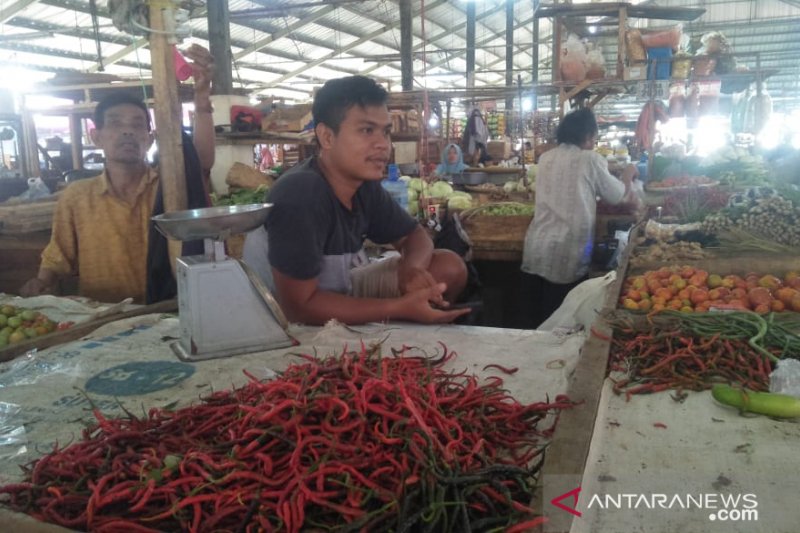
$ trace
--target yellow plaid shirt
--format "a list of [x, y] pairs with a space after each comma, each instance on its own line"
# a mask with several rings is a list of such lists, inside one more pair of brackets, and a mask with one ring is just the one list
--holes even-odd
[[158, 186], [157, 170], [149, 169], [141, 180], [132, 204], [124, 201], [113, 194], [105, 172], [96, 178], [79, 181], [68, 186], [59, 200], [54, 214], [51, 241], [43, 252], [41, 266], [62, 275], [78, 274], [80, 294], [102, 302], [115, 302], [131, 296], [138, 303], [144, 303], [146, 294], [146, 266], [149, 222]]

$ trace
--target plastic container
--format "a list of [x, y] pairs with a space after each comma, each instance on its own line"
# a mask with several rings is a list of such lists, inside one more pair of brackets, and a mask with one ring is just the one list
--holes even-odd
[[393, 164], [388, 166], [388, 179], [382, 181], [382, 185], [390, 194], [395, 201], [406, 211], [408, 211], [408, 192], [406, 182], [399, 180], [399, 170], [397, 166]]
[[661, 47], [659, 48], [649, 48], [647, 51], [648, 61], [647, 80], [661, 80], [670, 78], [671, 67], [672, 49], [667, 47]]
[[172, 46], [173, 50], [174, 66], [176, 77], [179, 81], [185, 81], [192, 76], [192, 67], [187, 62], [175, 45]]

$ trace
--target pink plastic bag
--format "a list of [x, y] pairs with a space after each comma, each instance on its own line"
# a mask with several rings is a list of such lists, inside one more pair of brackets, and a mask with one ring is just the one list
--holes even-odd
[[682, 25], [677, 25], [671, 28], [642, 33], [641, 37], [643, 43], [646, 48], [670, 48], [673, 50], [678, 50], [682, 36]]

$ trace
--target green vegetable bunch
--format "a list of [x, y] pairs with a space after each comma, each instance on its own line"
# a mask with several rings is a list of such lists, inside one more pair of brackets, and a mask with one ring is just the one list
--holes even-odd
[[264, 202], [266, 193], [268, 190], [268, 185], [262, 185], [255, 189], [236, 189], [226, 195], [218, 196], [214, 193], [210, 194], [212, 201], [212, 205], [217, 206], [223, 206], [244, 205]]

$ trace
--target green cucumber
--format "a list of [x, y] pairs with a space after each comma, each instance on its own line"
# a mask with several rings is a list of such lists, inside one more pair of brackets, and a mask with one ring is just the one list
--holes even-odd
[[723, 404], [735, 407], [744, 412], [751, 412], [779, 418], [793, 418], [800, 417], [800, 398], [782, 394], [753, 391], [735, 388], [728, 385], [718, 384], [713, 386], [712, 391], [713, 398]]

